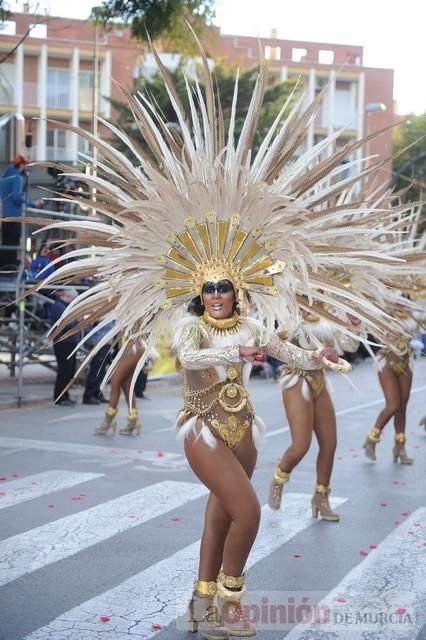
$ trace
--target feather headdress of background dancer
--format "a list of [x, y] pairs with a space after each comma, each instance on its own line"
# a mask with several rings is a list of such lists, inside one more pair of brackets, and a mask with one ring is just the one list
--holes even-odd
[[[286, 325], [296, 316], [300, 299], [337, 302], [341, 309], [358, 315], [378, 338], [392, 329], [392, 320], [368, 297], [321, 275], [328, 268], [362, 265], [366, 269], [379, 263], [382, 275], [396, 266], [371, 240], [370, 230], [361, 224], [350, 224], [354, 205], [345, 205], [343, 195], [383, 163], [365, 168], [360, 174], [345, 177], [352, 164], [340, 164], [362, 145], [363, 141], [353, 142], [331, 156], [321, 160], [327, 146], [338, 138], [339, 132], [294, 159], [319, 108], [320, 96], [305, 111], [303, 96], [290, 95], [253, 158], [252, 146], [265, 86], [265, 68], [260, 70], [240, 135], [235, 139], [235, 118], [239, 84], [236, 80], [229, 125], [225, 132], [223, 116], [205, 54], [199, 44], [203, 61], [204, 92], [196, 78], [192, 87], [186, 78], [188, 112], [186, 112], [158, 55], [154, 53], [178, 122], [180, 135], [170, 130], [154, 102], [144, 95], [128, 96], [134, 119], [148, 147], [148, 154], [112, 123], [98, 119], [133, 155], [133, 163], [111, 143], [78, 128], [65, 127], [87, 139], [97, 151], [97, 175], [91, 177], [57, 164], [66, 173], [96, 189], [95, 211], [107, 222], [88, 221], [54, 222], [44, 228], [61, 228], [77, 233], [73, 241], [82, 247], [66, 255], [74, 261], [61, 267], [39, 285], [74, 281], [83, 277], [94, 276], [96, 284], [72, 302], [52, 332], [53, 336], [73, 319], [81, 319], [75, 331], [98, 321], [101, 326], [114, 320], [114, 326], [87, 357], [119, 335], [125, 339], [109, 370], [110, 377], [118, 361], [141, 338], [151, 347], [164, 329], [181, 316], [189, 301], [200, 294], [204, 281], [225, 278], [232, 281], [242, 310], [249, 305], [264, 325], [265, 335], [273, 331], [276, 322]], [[375, 212], [376, 204], [358, 203], [356, 209], [367, 216]], [[357, 238], [356, 251], [347, 247]], [[134, 379], [145, 362], [141, 358]], [[339, 197], [344, 204], [335, 206]]]

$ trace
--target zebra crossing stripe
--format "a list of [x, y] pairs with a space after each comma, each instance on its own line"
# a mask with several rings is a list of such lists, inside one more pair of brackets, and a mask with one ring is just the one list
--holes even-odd
[[[25, 640], [49, 640], [56, 638], [63, 640], [93, 640], [101, 637], [113, 640], [128, 640], [130, 627], [132, 635], [141, 640], [145, 640], [157, 634], [156, 626], [165, 627], [183, 613], [193, 584], [199, 551], [200, 541], [197, 541], [126, 580], [116, 587], [101, 594], [61, 615], [49, 624], [29, 634]], [[302, 531], [311, 526], [313, 520], [308, 511], [310, 496], [304, 494], [286, 493], [285, 514], [273, 512], [265, 505], [262, 510], [261, 527], [254, 547], [249, 557], [248, 568], [261, 561]], [[331, 501], [332, 507], [337, 507], [347, 500], [335, 497]], [[99, 622], [101, 614], [110, 617], [107, 625]]]
[[418, 509], [401, 525], [381, 542], [368, 556], [346, 575], [343, 579], [319, 604], [330, 611], [330, 624], [300, 624], [295, 627], [285, 636], [284, 640], [348, 640], [348, 638], [386, 638], [386, 640], [400, 640], [425, 638], [421, 631], [426, 623], [426, 571], [424, 539], [426, 524], [426, 507]]
[[0, 509], [7, 508], [32, 499], [41, 497], [57, 491], [63, 490], [94, 479], [105, 476], [103, 474], [74, 472], [62, 470], [51, 470], [1, 484], [0, 503]]
[[95, 458], [99, 458], [106, 459], [111, 462], [119, 461], [123, 462], [127, 461], [136, 462], [149, 462], [152, 466], [167, 467], [169, 471], [173, 469], [173, 465], [187, 465], [185, 456], [181, 453], [160, 452], [151, 450], [114, 447], [114, 442], [111, 438], [111, 446], [89, 445], [85, 444], [23, 438], [4, 437], [0, 437], [0, 447], [8, 448], [31, 449], [76, 455], [77, 456], [91, 456]]
[[3, 540], [0, 546], [0, 587], [24, 575], [71, 556], [93, 545], [164, 514], [190, 501], [209, 493], [204, 486], [192, 483], [169, 481], [163, 481], [96, 506], [89, 509], [60, 519]]

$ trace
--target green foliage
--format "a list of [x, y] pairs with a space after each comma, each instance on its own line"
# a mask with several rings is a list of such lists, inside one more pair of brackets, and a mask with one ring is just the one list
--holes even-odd
[[[394, 130], [393, 141], [395, 158], [393, 163], [394, 179], [397, 188], [406, 188], [412, 182], [414, 183], [407, 193], [404, 199], [414, 201], [426, 198], [426, 112], [421, 115], [409, 114], [405, 116], [401, 125]], [[409, 149], [405, 149], [408, 145], [412, 145]]]
[[[268, 87], [265, 92], [264, 102], [260, 112], [258, 125], [254, 143], [254, 153], [257, 151], [267, 131], [277, 116], [284, 102], [294, 87], [294, 81], [282, 82]], [[177, 122], [176, 116], [164, 86], [164, 82], [158, 72], [151, 79], [137, 82], [134, 90], [143, 92], [155, 103], [167, 122]], [[225, 133], [229, 122], [231, 111], [236, 72], [235, 68], [225, 68], [222, 64], [217, 64], [214, 69], [214, 78], [219, 95], [225, 122]], [[236, 113], [235, 138], [240, 134], [250, 101], [258, 72], [258, 67], [240, 72], [238, 84], [238, 99]], [[146, 150], [146, 146], [139, 131], [135, 128], [133, 117], [127, 103], [111, 99], [111, 103], [117, 114], [117, 124], [133, 139]], [[182, 103], [187, 107], [186, 91], [182, 68], [184, 61], [176, 71], [170, 73]], [[127, 152], [118, 140], [114, 145], [119, 145], [122, 151]]]
[[0, 0], [0, 22], [2, 22], [8, 19], [11, 15], [9, 10], [8, 5], [5, 0]]
[[92, 19], [107, 26], [109, 23], [117, 21], [130, 25], [132, 34], [137, 39], [144, 42], [148, 40], [147, 32], [152, 40], [160, 39], [170, 51], [172, 46], [181, 51], [193, 51], [195, 43], [188, 35], [188, 29], [184, 22], [184, 18], [188, 19], [196, 32], [200, 32], [206, 25], [210, 23], [214, 15], [214, 0], [104, 0], [101, 6], [93, 8], [91, 15]]

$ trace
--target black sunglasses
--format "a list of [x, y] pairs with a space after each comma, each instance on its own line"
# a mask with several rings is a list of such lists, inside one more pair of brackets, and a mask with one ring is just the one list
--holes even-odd
[[224, 294], [234, 290], [232, 282], [226, 279], [223, 279], [218, 282], [214, 282], [208, 281], [203, 285], [202, 294], [213, 294], [216, 292], [220, 294]]

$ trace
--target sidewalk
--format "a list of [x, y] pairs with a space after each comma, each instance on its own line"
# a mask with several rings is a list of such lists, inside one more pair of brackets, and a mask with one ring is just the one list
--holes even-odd
[[[18, 406], [25, 407], [32, 407], [45, 406], [53, 403], [53, 391], [56, 374], [45, 367], [41, 365], [35, 364], [24, 369], [23, 398], [19, 406], [18, 399], [18, 377], [10, 377], [8, 368], [4, 365], [0, 365], [0, 410], [17, 408]], [[180, 376], [177, 374], [162, 377], [150, 378], [148, 382], [149, 388], [158, 391], [180, 384]], [[70, 391], [71, 398], [81, 403], [84, 387], [76, 383]], [[108, 398], [109, 388], [106, 393]]]

